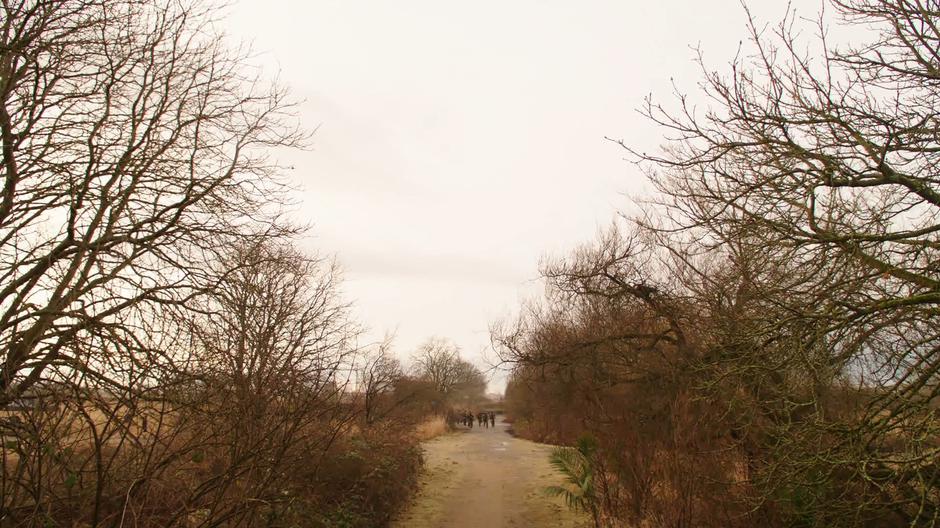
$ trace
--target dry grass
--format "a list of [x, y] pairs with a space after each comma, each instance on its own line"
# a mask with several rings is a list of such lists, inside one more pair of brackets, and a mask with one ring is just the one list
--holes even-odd
[[415, 438], [419, 441], [424, 441], [432, 439], [448, 432], [448, 427], [445, 418], [442, 416], [434, 416], [417, 425], [415, 428], [414, 433]]

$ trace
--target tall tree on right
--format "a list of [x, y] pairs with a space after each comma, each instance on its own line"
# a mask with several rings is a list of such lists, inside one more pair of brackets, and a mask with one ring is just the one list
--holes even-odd
[[723, 381], [712, 390], [733, 392], [745, 442], [752, 442], [745, 474], [763, 489], [762, 500], [785, 505], [789, 522], [806, 526], [939, 525], [940, 514], [940, 270], [940, 2], [915, 0], [839, 0], [831, 2], [841, 23], [868, 40], [850, 47], [831, 45], [821, 16], [816, 40], [803, 39], [801, 19], [792, 11], [776, 28], [762, 28], [751, 18], [752, 55], [738, 55], [727, 74], [703, 69], [707, 111], [699, 112], [690, 98], [680, 95], [677, 109], [649, 102], [645, 114], [666, 129], [671, 140], [660, 154], [631, 150], [659, 189], [657, 221], [644, 221], [687, 266], [699, 268], [713, 303], [715, 346], [703, 359]]

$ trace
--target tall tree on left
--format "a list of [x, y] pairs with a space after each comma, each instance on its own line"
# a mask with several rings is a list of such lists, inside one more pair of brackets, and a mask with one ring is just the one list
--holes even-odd
[[87, 379], [120, 387], [140, 378], [141, 370], [171, 367], [185, 355], [168, 324], [198, 296], [212, 290], [226, 270], [219, 270], [218, 250], [288, 234], [293, 228], [279, 220], [284, 188], [277, 164], [268, 157], [272, 148], [302, 146], [307, 136], [296, 124], [294, 109], [283, 88], [265, 81], [244, 66], [248, 51], [226, 48], [213, 24], [215, 8], [194, 1], [144, 0], [5, 0], [0, 3], [0, 289], [0, 410], [51, 384]]

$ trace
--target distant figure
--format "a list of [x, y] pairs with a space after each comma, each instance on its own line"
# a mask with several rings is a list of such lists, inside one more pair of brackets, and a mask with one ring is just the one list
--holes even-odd
[[495, 412], [490, 412], [489, 415], [491, 426], [495, 428]]

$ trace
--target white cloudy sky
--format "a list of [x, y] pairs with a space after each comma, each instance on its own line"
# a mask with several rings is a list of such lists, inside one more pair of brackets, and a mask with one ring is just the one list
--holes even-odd
[[[611, 1], [593, 0], [479, 0], [471, 3], [442, 0], [238, 0], [230, 7], [226, 27], [233, 38], [251, 41], [265, 69], [281, 78], [304, 103], [301, 110], [305, 126], [317, 129], [313, 151], [290, 155], [299, 187], [297, 214], [314, 225], [307, 243], [311, 249], [336, 254], [345, 271], [345, 292], [373, 339], [395, 331], [398, 354], [405, 357], [423, 340], [434, 335], [454, 339], [468, 357], [480, 362], [489, 344], [488, 324], [512, 311], [523, 297], [537, 291], [537, 263], [545, 254], [560, 254], [591, 237], [645, 188], [642, 176], [604, 136], [620, 138], [648, 150], [660, 145], [662, 133], [635, 112], [648, 93], [668, 101], [672, 82], [692, 92], [699, 77], [691, 46], [701, 45], [708, 63], [720, 69], [734, 54], [745, 33], [745, 14], [738, 0]], [[756, 16], [772, 22], [784, 14], [785, 2], [756, 0], [749, 2]], [[819, 1], [795, 2], [807, 16], [815, 13]]]

